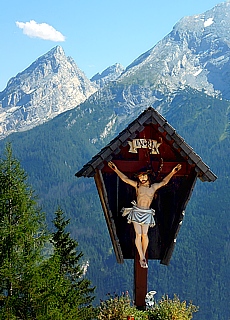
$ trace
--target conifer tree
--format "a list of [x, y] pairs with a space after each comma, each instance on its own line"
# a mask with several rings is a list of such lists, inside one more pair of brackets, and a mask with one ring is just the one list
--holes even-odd
[[93, 310], [91, 303], [94, 297], [92, 296], [94, 288], [90, 287], [90, 281], [84, 277], [84, 271], [79, 261], [83, 256], [82, 252], [77, 253], [76, 249], [78, 244], [75, 240], [71, 239], [70, 235], [65, 229], [70, 221], [64, 219], [62, 210], [58, 209], [55, 214], [54, 225], [56, 230], [51, 236], [51, 240], [54, 249], [53, 254], [44, 256], [43, 251], [47, 242], [47, 237], [44, 216], [38, 208], [33, 190], [27, 182], [27, 177], [18, 160], [13, 157], [11, 145], [7, 144], [3, 159], [0, 159], [0, 320], [28, 319], [47, 320], [91, 319]]
[[68, 288], [62, 296], [62, 301], [65, 305], [69, 307], [69, 319], [84, 319], [84, 320], [92, 318], [92, 308], [91, 303], [94, 298], [92, 295], [95, 288], [92, 288], [89, 280], [85, 278], [84, 273], [84, 267], [80, 264], [80, 260], [84, 254], [81, 252], [77, 252], [78, 242], [70, 237], [70, 233], [65, 230], [71, 220], [65, 219], [63, 211], [59, 208], [55, 213], [55, 218], [53, 221], [56, 230], [53, 234], [51, 241], [54, 247], [54, 253], [59, 259], [59, 276], [63, 278], [68, 281]]
[[4, 158], [0, 160], [0, 319], [30, 319], [32, 311], [31, 304], [31, 299], [29, 287], [33, 277], [34, 271], [38, 264], [45, 237], [44, 232], [44, 216], [37, 207], [34, 192], [27, 182], [27, 177], [18, 160], [13, 157], [11, 145], [7, 144], [5, 149]]

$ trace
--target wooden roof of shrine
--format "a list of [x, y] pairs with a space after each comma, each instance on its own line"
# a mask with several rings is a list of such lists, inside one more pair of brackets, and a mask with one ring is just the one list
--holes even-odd
[[[182, 169], [176, 173], [167, 185], [159, 189], [156, 196], [153, 200], [151, 206], [155, 211], [156, 226], [149, 229], [148, 259], [153, 259], [160, 260], [162, 264], [168, 265], [172, 255], [176, 241], [177, 236], [184, 217], [185, 209], [190, 198], [197, 178], [202, 181], [213, 182], [218, 178], [194, 151], [167, 121], [167, 120], [154, 109], [151, 107], [146, 110], [114, 139], [98, 153], [76, 173], [76, 177], [94, 177], [110, 236], [118, 263], [122, 263], [124, 259], [133, 259], [135, 255], [135, 243], [134, 245], [135, 234], [133, 228], [121, 214], [122, 207], [131, 207], [130, 203], [136, 197], [134, 188], [120, 180], [114, 172], [108, 167], [107, 163], [112, 160], [123, 173], [132, 179], [135, 172], [147, 165], [151, 167], [156, 176], [156, 181], [159, 181], [171, 171], [173, 167], [179, 163], [182, 165]], [[139, 143], [139, 149], [134, 152], [130, 152], [130, 144], [136, 141]], [[158, 150], [150, 150], [149, 145], [155, 140]], [[145, 141], [145, 146], [141, 144]]]
[[126, 146], [128, 141], [133, 139], [137, 136], [137, 132], [141, 132], [144, 128], [144, 126], [151, 123], [157, 126], [158, 131], [163, 134], [165, 134], [166, 139], [170, 142], [171, 147], [179, 152], [184, 159], [191, 165], [195, 165], [195, 170], [197, 173], [198, 178], [202, 181], [206, 181], [211, 182], [217, 179], [216, 175], [212, 172], [208, 166], [204, 163], [199, 155], [195, 153], [192, 147], [188, 145], [185, 141], [167, 121], [167, 120], [154, 109], [151, 107], [149, 107], [135, 120], [115, 138], [106, 146], [78, 171], [75, 175], [78, 177], [84, 176], [85, 177], [92, 177], [96, 174], [96, 169], [102, 170], [106, 162], [108, 162], [113, 159], [113, 156], [119, 153], [122, 146]]

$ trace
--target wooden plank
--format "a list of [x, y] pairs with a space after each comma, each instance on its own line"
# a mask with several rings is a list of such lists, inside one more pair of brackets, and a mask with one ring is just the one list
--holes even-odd
[[140, 265], [139, 258], [140, 260], [139, 255], [136, 249], [135, 248], [134, 267], [134, 300], [135, 306], [137, 306], [139, 308], [144, 308], [145, 306], [145, 298], [147, 293], [148, 269], [149, 268], [142, 268]]
[[185, 182], [180, 187], [180, 202], [178, 198], [178, 205], [179, 211], [176, 215], [177, 219], [172, 227], [171, 233], [170, 235], [171, 239], [171, 243], [169, 243], [164, 255], [165, 256], [161, 259], [160, 263], [168, 266], [176, 243], [176, 239], [180, 229], [181, 225], [180, 223], [182, 222], [184, 216], [183, 212], [184, 212], [188, 202], [190, 200], [197, 178], [197, 176], [195, 170], [192, 170], [189, 176]]
[[94, 177], [99, 196], [104, 213], [108, 229], [111, 239], [115, 253], [117, 260], [118, 263], [124, 263], [123, 256], [119, 242], [119, 240], [116, 233], [116, 228], [109, 205], [108, 198], [102, 175], [100, 170], [96, 170], [96, 173]]

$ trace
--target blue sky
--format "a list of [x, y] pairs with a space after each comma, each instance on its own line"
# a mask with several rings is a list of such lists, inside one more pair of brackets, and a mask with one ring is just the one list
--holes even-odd
[[137, 57], [151, 48], [160, 40], [171, 31], [174, 25], [183, 17], [203, 13], [223, 1], [211, 0], [136, 0], [60, 0], [56, 1], [46, 0], [33, 1], [29, 0], [9, 0], [1, 2], [0, 19], [1, 45], [0, 54], [0, 92], [4, 89], [9, 79], [25, 69], [39, 57], [57, 45], [61, 45], [67, 56], [71, 56], [82, 71], [90, 78], [97, 73], [116, 63], [121, 63], [125, 68]]

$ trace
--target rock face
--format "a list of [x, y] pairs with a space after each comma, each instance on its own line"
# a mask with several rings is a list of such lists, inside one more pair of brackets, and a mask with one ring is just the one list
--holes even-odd
[[[147, 52], [143, 54], [130, 64], [117, 80], [110, 82], [87, 99], [82, 108], [86, 107], [91, 110], [101, 110], [105, 105], [108, 116], [104, 115], [104, 120], [107, 119], [107, 124], [103, 127], [98, 141], [121, 130], [124, 126], [132, 121], [145, 109], [151, 106], [160, 112], [163, 116], [170, 112], [172, 113], [182, 96], [184, 100], [187, 92], [198, 91], [202, 94], [219, 99], [230, 100], [230, 35], [229, 31], [230, 27], [230, 0], [216, 6], [212, 9], [202, 14], [189, 17], [185, 17], [179, 21], [168, 35]], [[96, 138], [92, 141], [97, 142]], [[228, 112], [227, 117], [230, 117]]]
[[97, 90], [96, 86], [92, 83], [76, 65], [72, 58], [66, 57], [62, 47], [58, 46], [39, 58], [24, 71], [16, 75], [17, 76], [10, 79], [5, 90], [0, 93], [0, 136], [3, 138], [13, 132], [28, 130], [53, 118], [59, 114], [71, 109], [83, 102], [92, 94]]
[[[229, 31], [230, 27], [230, 0], [216, 6], [212, 9], [202, 14], [183, 18], [177, 23], [169, 34], [152, 48], [132, 62], [115, 82], [109, 84], [89, 98], [90, 103], [98, 104], [101, 100], [105, 104], [114, 106], [114, 115], [118, 120], [127, 115], [134, 115], [139, 114], [142, 110], [152, 106], [164, 115], [171, 107], [171, 103], [180, 90], [196, 90], [211, 96], [229, 100], [230, 98], [230, 35]], [[164, 100], [164, 106], [161, 105]]]
[[72, 59], [66, 57], [61, 47], [57, 47], [38, 59], [27, 69], [10, 80], [5, 90], [0, 93], [0, 137], [3, 138], [12, 132], [27, 130], [52, 118], [63, 112], [74, 108], [86, 100], [86, 104], [81, 105], [81, 109], [88, 108], [92, 111], [98, 107], [106, 106], [106, 110], [111, 109], [111, 115], [108, 111], [108, 126], [111, 131], [116, 131], [116, 125], [123, 122], [126, 116], [136, 117], [142, 110], [152, 106], [164, 115], [171, 108], [172, 102], [181, 90], [197, 90], [210, 96], [230, 100], [230, 32], [230, 0], [216, 6], [212, 9], [202, 14], [183, 18], [175, 25], [169, 34], [152, 48], [132, 62], [125, 70], [119, 63], [108, 68], [100, 74], [96, 74], [90, 82], [78, 68]]
[[183, 18], [175, 25], [171, 33], [150, 50], [139, 57], [130, 65], [122, 76], [126, 82], [132, 81], [134, 74], [139, 83], [144, 81], [155, 89], [167, 94], [176, 90], [188, 87], [204, 92], [209, 95], [220, 96], [227, 99], [230, 99], [229, 79], [230, 65], [229, 61], [230, 57], [230, 2], [228, 1], [216, 6], [212, 9], [202, 14]]
[[91, 78], [90, 80], [93, 82], [100, 88], [104, 87], [109, 82], [117, 80], [122, 73], [123, 73], [125, 69], [121, 64], [117, 63], [113, 65], [104, 70], [101, 74], [99, 73], [98, 73]]

